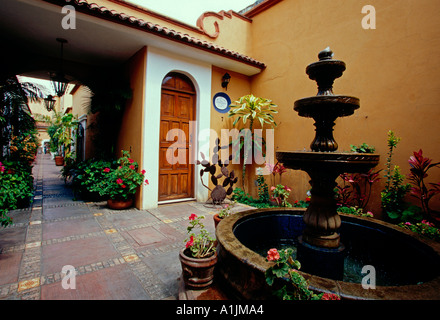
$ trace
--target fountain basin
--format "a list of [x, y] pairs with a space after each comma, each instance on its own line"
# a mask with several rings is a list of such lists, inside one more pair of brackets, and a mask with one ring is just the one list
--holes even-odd
[[279, 162], [283, 163], [285, 167], [296, 170], [302, 170], [307, 171], [311, 169], [322, 169], [322, 170], [335, 172], [336, 177], [342, 173], [351, 173], [366, 172], [370, 169], [378, 164], [380, 156], [377, 154], [357, 153], [339, 152], [326, 152], [276, 151], [276, 157]]
[[[346, 246], [348, 272], [342, 281], [320, 277], [301, 270], [302, 275], [309, 281], [310, 288], [318, 292], [334, 292], [346, 299], [440, 299], [440, 244], [423, 238], [411, 232], [379, 220], [348, 215], [341, 215], [342, 220], [341, 231], [341, 242]], [[266, 284], [264, 273], [271, 264], [264, 259], [267, 250], [274, 247], [295, 246], [298, 236], [302, 234], [304, 226], [302, 215], [305, 210], [298, 208], [272, 208], [251, 210], [234, 214], [222, 220], [217, 227], [216, 232], [218, 243], [218, 256], [217, 275], [235, 297], [241, 299], [272, 299], [272, 288]], [[363, 289], [359, 278], [364, 275], [352, 276], [364, 265], [375, 266], [377, 279], [376, 289]]]

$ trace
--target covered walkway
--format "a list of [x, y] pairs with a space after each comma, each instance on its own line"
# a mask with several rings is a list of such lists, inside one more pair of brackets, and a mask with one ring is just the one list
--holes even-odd
[[[179, 249], [183, 248], [186, 235], [187, 219], [190, 214], [205, 215], [207, 229], [214, 235], [213, 210], [200, 203], [190, 202], [164, 206], [146, 211], [135, 209], [116, 211], [107, 208], [105, 202], [93, 202], [73, 201], [72, 191], [65, 186], [60, 174], [60, 167], [56, 167], [49, 154], [39, 154], [34, 164], [35, 192], [34, 201], [31, 208], [16, 210], [9, 213], [15, 223], [7, 228], [0, 229], [0, 300], [35, 299], [40, 300], [64, 299], [68, 300], [85, 299], [114, 299], [118, 300], [135, 299], [147, 299], [158, 300], [179, 298], [179, 291], [181, 268], [178, 256]], [[72, 281], [65, 279], [61, 269], [66, 266], [72, 266], [76, 269], [75, 289], [63, 289], [63, 283], [73, 285]], [[243, 206], [237, 206], [235, 210], [244, 210]]]

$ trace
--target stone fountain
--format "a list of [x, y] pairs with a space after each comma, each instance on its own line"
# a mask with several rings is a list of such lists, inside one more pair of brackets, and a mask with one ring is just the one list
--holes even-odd
[[[380, 155], [342, 152], [337, 152], [338, 146], [333, 136], [333, 127], [337, 118], [351, 115], [360, 107], [359, 98], [333, 94], [333, 81], [341, 76], [347, 67], [343, 61], [333, 59], [333, 52], [328, 48], [319, 53], [317, 62], [310, 64], [306, 69], [307, 76], [318, 83], [318, 95], [301, 99], [294, 102], [294, 110], [302, 117], [309, 117], [315, 119], [316, 135], [311, 145], [311, 151], [277, 151], [277, 159], [287, 168], [306, 171], [309, 175], [312, 188], [310, 204], [306, 211], [297, 208], [259, 209], [237, 213], [222, 220], [215, 231], [218, 242], [218, 277], [234, 297], [242, 299], [262, 299], [271, 298], [272, 288], [265, 283], [264, 273], [271, 264], [264, 259], [269, 248], [296, 247], [296, 258], [302, 263], [301, 271], [308, 280], [312, 289], [323, 292], [330, 291], [350, 299], [428, 299], [440, 299], [440, 244], [419, 237], [406, 230], [378, 220], [338, 214], [334, 194], [337, 177], [342, 173], [359, 173], [366, 172], [378, 164]], [[361, 285], [361, 270], [364, 265], [374, 266], [379, 279], [377, 289], [365, 290]], [[416, 263], [408, 265], [409, 258]]]
[[[338, 214], [334, 195], [335, 181], [341, 173], [363, 173], [376, 166], [379, 161], [379, 155], [337, 152], [338, 145], [333, 136], [333, 127], [337, 118], [351, 115], [360, 107], [359, 99], [351, 96], [335, 95], [332, 90], [335, 79], [340, 78], [347, 67], [343, 61], [333, 59], [333, 53], [329, 47], [318, 54], [319, 61], [309, 65], [306, 69], [309, 78], [316, 81], [318, 85], [318, 95], [295, 101], [294, 109], [302, 117], [309, 117], [315, 119], [316, 135], [311, 144], [311, 152], [277, 152], [277, 159], [288, 168], [306, 171], [311, 179], [311, 200], [310, 205], [304, 215], [305, 229], [301, 239], [297, 258], [303, 260], [304, 270], [312, 270], [316, 273], [326, 276], [340, 274], [341, 278], [344, 245], [340, 243], [340, 236], [338, 232], [341, 225], [341, 220]], [[317, 263], [329, 265], [326, 269], [319, 272], [316, 267]]]

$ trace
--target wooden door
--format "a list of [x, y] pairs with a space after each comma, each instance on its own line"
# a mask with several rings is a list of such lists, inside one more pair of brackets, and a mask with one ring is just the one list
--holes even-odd
[[[161, 111], [159, 157], [159, 201], [171, 200], [194, 197], [194, 165], [189, 163], [190, 155], [190, 145], [192, 136], [190, 136], [190, 121], [195, 121], [195, 91], [190, 79], [183, 75], [176, 73], [170, 73], [164, 79], [162, 84], [161, 103]], [[167, 135], [171, 129], [180, 129], [183, 134], [177, 137], [172, 141], [167, 141]], [[175, 161], [169, 161], [171, 157]]]

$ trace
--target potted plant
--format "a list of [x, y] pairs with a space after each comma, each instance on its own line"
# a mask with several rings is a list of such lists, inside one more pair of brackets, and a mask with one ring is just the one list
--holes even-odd
[[[114, 169], [107, 167], [103, 169], [103, 173], [105, 173], [104, 179], [103, 179], [89, 190], [92, 191], [97, 191], [102, 196], [107, 196], [107, 203], [110, 208], [118, 210], [129, 208], [133, 205], [133, 197], [139, 186], [143, 184], [145, 171], [137, 172], [138, 168], [137, 162], [130, 158], [129, 152], [122, 150], [122, 157], [117, 160], [118, 167]], [[145, 184], [148, 185], [148, 180], [145, 178]]]
[[232, 214], [231, 208], [232, 209], [234, 207], [236, 202], [234, 201], [233, 201], [229, 203], [231, 204], [224, 204], [221, 209], [220, 207], [218, 210], [218, 214], [217, 212], [213, 217], [215, 226], [216, 228], [218, 224], [222, 219], [227, 217]]
[[[217, 262], [217, 255], [215, 245], [215, 239], [212, 238], [202, 222], [204, 216], [198, 216], [192, 213], [189, 217], [190, 224], [187, 229], [188, 237], [185, 241], [187, 245], [180, 252], [179, 257], [182, 268], [183, 281], [188, 288], [198, 290], [206, 288], [212, 284], [214, 276], [214, 269]], [[194, 231], [195, 229], [199, 229], [197, 234]]]

